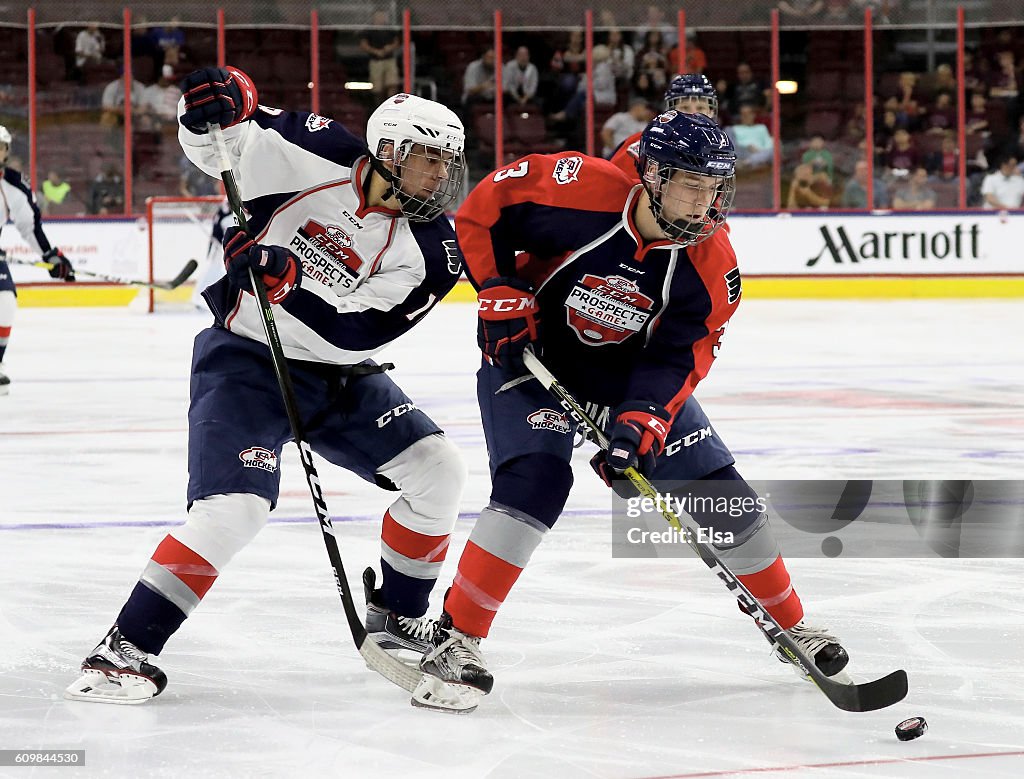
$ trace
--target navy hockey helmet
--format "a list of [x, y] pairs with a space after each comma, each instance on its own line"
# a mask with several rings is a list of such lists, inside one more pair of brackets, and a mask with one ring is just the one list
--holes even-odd
[[736, 156], [733, 143], [714, 121], [702, 115], [669, 110], [656, 117], [642, 132], [638, 151], [637, 168], [642, 183], [649, 196], [651, 210], [659, 226], [671, 240], [684, 246], [694, 245], [708, 238], [724, 223], [731, 208], [735, 193], [735, 170]]
[[664, 110], [675, 110], [688, 113], [699, 113], [717, 120], [718, 110], [718, 94], [714, 87], [707, 77], [702, 74], [684, 74], [675, 77], [669, 85], [664, 95]]

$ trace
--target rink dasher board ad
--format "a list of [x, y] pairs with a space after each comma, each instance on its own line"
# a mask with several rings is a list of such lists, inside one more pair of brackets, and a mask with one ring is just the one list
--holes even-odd
[[[926, 214], [815, 212], [795, 214], [735, 214], [729, 218], [731, 237], [744, 279], [744, 295], [750, 298], [1024, 297], [1024, 269], [1018, 256], [1024, 243], [1024, 212], [938, 212]], [[61, 248], [78, 267], [105, 274], [136, 278], [148, 278], [149, 237], [143, 217], [48, 218], [43, 225], [52, 244]], [[12, 277], [20, 286], [20, 305], [115, 305], [129, 302], [138, 290], [124, 289], [121, 295], [100, 292], [95, 284], [66, 285], [51, 281], [45, 270], [11, 264]], [[209, 232], [197, 223], [182, 218], [178, 224], [162, 224], [154, 252], [156, 280], [172, 278], [189, 259], [204, 260], [209, 248]], [[12, 224], [0, 233], [0, 245], [11, 257], [33, 259], [33, 255]], [[475, 300], [472, 288], [464, 281], [445, 299], [450, 302]]]

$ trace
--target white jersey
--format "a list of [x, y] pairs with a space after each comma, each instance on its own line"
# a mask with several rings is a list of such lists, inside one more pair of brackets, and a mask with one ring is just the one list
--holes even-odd
[[[249, 217], [249, 230], [259, 244], [285, 246], [301, 260], [303, 275], [299, 286], [274, 312], [286, 358], [337, 364], [354, 364], [366, 359], [408, 330], [452, 289], [462, 270], [453, 228], [443, 215], [428, 223], [413, 223], [391, 209], [367, 207], [364, 191], [372, 169], [365, 144], [331, 119], [301, 112], [287, 112], [260, 106], [251, 119], [223, 131], [239, 190]], [[223, 278], [203, 293], [219, 325], [245, 337], [262, 341], [264, 337], [257, 300]], [[219, 177], [218, 161], [210, 138], [179, 127], [179, 140], [189, 160], [210, 175]]]
[[31, 190], [23, 180], [20, 172], [9, 167], [5, 167], [0, 178], [0, 205], [3, 209], [0, 219], [0, 228], [9, 221], [13, 222], [18, 231], [31, 250], [41, 255], [50, 250], [51, 246], [43, 232], [40, 213]]

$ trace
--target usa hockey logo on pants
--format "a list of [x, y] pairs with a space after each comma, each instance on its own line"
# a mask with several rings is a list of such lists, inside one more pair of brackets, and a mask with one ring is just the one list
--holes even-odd
[[532, 429], [537, 430], [546, 430], [566, 434], [570, 432], [570, 425], [564, 414], [555, 410], [544, 408], [532, 413], [528, 415], [527, 420], [530, 424]]
[[275, 453], [262, 447], [251, 447], [239, 453], [239, 459], [243, 462], [243, 467], [250, 468], [258, 468], [270, 472], [277, 471], [278, 459]]

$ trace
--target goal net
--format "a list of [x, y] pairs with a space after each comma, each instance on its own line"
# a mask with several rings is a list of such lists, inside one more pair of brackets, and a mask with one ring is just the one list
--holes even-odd
[[190, 260], [195, 260], [199, 266], [186, 283], [173, 290], [145, 290], [141, 304], [150, 312], [166, 308], [183, 308], [189, 306], [198, 285], [204, 287], [211, 281], [209, 273], [223, 269], [220, 262], [221, 250], [220, 245], [211, 248], [211, 233], [221, 205], [225, 201], [221, 196], [199, 197], [179, 197], [159, 196], [147, 198], [146, 216], [149, 262], [147, 271], [150, 282], [165, 282], [175, 278]]

